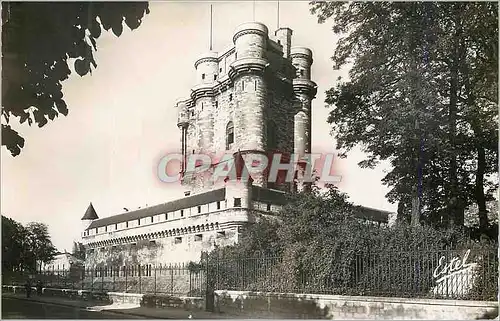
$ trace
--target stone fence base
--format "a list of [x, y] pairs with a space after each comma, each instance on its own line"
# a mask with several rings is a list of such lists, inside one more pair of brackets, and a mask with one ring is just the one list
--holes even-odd
[[246, 315], [251, 318], [265, 317], [270, 318], [302, 318], [325, 319], [342, 319], [346, 320], [359, 319], [402, 319], [452, 320], [493, 319], [498, 316], [498, 303], [486, 301], [436, 300], [351, 296], [265, 293], [236, 291], [216, 291], [215, 308], [217, 312]]

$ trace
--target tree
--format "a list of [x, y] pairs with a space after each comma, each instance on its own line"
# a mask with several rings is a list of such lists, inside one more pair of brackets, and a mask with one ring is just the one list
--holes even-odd
[[398, 202], [398, 216], [406, 221], [411, 215], [435, 225], [463, 225], [465, 209], [473, 202], [480, 204], [481, 221], [485, 224], [485, 201], [497, 185], [490, 179], [497, 171], [498, 151], [492, 142], [498, 141], [496, 110], [497, 67], [498, 23], [496, 3], [379, 2], [375, 3], [351, 2], [312, 2], [312, 13], [317, 14], [320, 24], [333, 17], [333, 32], [342, 35], [333, 57], [335, 69], [352, 62], [348, 81], [340, 79], [336, 86], [327, 91], [326, 103], [333, 107], [328, 120], [334, 130], [338, 148], [343, 156], [355, 146], [361, 145], [369, 157], [358, 165], [372, 168], [381, 160], [388, 160], [393, 168], [382, 181], [392, 188], [387, 196], [390, 202]]
[[19, 270], [22, 266], [22, 256], [20, 255], [24, 249], [22, 240], [23, 240], [25, 232], [24, 227], [19, 223], [13, 220], [2, 215], [2, 271], [6, 271], [10, 272], [14, 270]]
[[56, 253], [56, 250], [51, 241], [47, 226], [43, 223], [33, 222], [29, 223], [25, 226], [9, 218], [2, 216], [2, 272], [22, 271], [26, 270], [34, 272], [38, 262], [42, 262], [46, 263], [51, 261]]
[[26, 234], [24, 242], [24, 250], [26, 254], [25, 261], [27, 269], [36, 269], [36, 264], [39, 262], [47, 263], [51, 261], [57, 252], [56, 248], [53, 245], [48, 232], [48, 228], [45, 224], [36, 222], [29, 222], [26, 227]]
[[139, 27], [145, 13], [149, 13], [148, 2], [68, 2], [64, 3], [48, 2], [2, 2], [2, 122], [2, 144], [16, 157], [24, 146], [25, 141], [8, 123], [13, 118], [17, 118], [21, 124], [27, 122], [30, 126], [34, 123], [42, 127], [61, 114], [67, 116], [68, 108], [63, 97], [62, 82], [67, 79], [71, 73], [68, 65], [73, 59], [76, 72], [81, 76], [91, 73], [93, 68], [98, 67], [92, 52], [97, 50], [97, 40], [101, 34], [101, 29], [112, 30], [117, 37], [121, 35], [123, 30], [123, 21], [132, 30]]

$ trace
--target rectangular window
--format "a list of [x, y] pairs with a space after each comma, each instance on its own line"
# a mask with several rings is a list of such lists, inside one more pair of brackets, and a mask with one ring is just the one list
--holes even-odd
[[139, 218], [138, 221], [138, 225], [142, 224], [141, 223]]
[[234, 198], [234, 207], [241, 207], [241, 198]]
[[195, 241], [197, 242], [202, 241], [202, 234], [196, 234], [194, 238], [194, 242]]
[[197, 207], [198, 213], [201, 213], [201, 206], [199, 206]]
[[222, 68], [223, 67], [219, 68], [219, 72], [222, 72]]
[[205, 74], [203, 72], [202, 77], [203, 81], [205, 78]]
[[217, 78], [217, 75], [214, 75], [214, 80], [218, 79]]
[[150, 219], [152, 224], [154, 221], [154, 217], [151, 217]]
[[218, 101], [215, 101], [215, 108], [218, 108]]
[[217, 204], [217, 209], [218, 211], [221, 207], [220, 201], [218, 201]]
[[271, 204], [267, 204], [267, 211], [271, 211]]
[[231, 92], [229, 95], [229, 101], [232, 101], [233, 99], [233, 95]]
[[107, 232], [107, 226], [105, 226], [104, 229], [105, 232]]
[[129, 226], [129, 222], [128, 221], [126, 222], [125, 223], [127, 229]]
[[115, 224], [115, 230], [119, 229], [118, 228], [118, 224]]
[[149, 242], [150, 246], [152, 246], [156, 245], [156, 241], [154, 240], [150, 240]]
[[180, 237], [175, 237], [174, 242], [175, 244], [179, 244], [182, 243], [182, 238]]
[[132, 243], [131, 246], [132, 247], [134, 247], [135, 248], [137, 244], [136, 243]]
[[243, 80], [242, 83], [241, 88], [243, 92], [245, 89], [245, 84]]
[[191, 111], [191, 116], [194, 117], [194, 110]]
[[182, 218], [184, 215], [184, 210], [180, 210], [180, 214]]
[[225, 231], [218, 231], [216, 237], [219, 238], [224, 238], [226, 236]]
[[257, 80], [255, 80], [254, 82], [255, 92], [257, 89]]
[[116, 250], [117, 248], [116, 244], [115, 246], [112, 246], [112, 250]]
[[168, 213], [165, 213], [165, 220], [168, 220]]

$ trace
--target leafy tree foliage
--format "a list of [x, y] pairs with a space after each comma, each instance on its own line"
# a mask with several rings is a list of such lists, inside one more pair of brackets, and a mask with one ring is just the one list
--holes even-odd
[[327, 91], [326, 103], [333, 107], [328, 120], [334, 130], [338, 148], [343, 156], [355, 146], [361, 145], [369, 157], [358, 165], [371, 168], [381, 160], [388, 160], [393, 168], [382, 181], [392, 188], [387, 196], [390, 202], [398, 202], [398, 213], [401, 219], [407, 220], [415, 208], [415, 200], [419, 199], [419, 218], [437, 226], [464, 225], [464, 211], [473, 203], [477, 204], [481, 228], [487, 229], [488, 219], [486, 204], [498, 184], [490, 178], [498, 172], [498, 150], [496, 144], [498, 140], [498, 96], [498, 4], [491, 2], [474, 3], [416, 2], [325, 2], [313, 1], [311, 12], [317, 15], [320, 24], [332, 17], [333, 32], [342, 36], [332, 58], [336, 69], [352, 62], [348, 81], [340, 79], [337, 85]]
[[[304, 291], [309, 294], [322, 289], [340, 294], [364, 295], [365, 284], [372, 285], [371, 292], [381, 290], [375, 295], [385, 295], [407, 289], [427, 294], [433, 286], [431, 281], [438, 253], [447, 248], [461, 249], [472, 246], [494, 255], [497, 251], [497, 243], [486, 241], [482, 243], [472, 242], [466, 230], [457, 228], [449, 229], [437, 229], [428, 225], [413, 226], [403, 223], [392, 226], [379, 226], [365, 221], [355, 214], [356, 207], [348, 201], [347, 196], [341, 193], [333, 186], [326, 191], [322, 193], [315, 189], [310, 193], [300, 193], [292, 195], [289, 203], [282, 208], [276, 216], [264, 216], [244, 230], [240, 242], [232, 246], [220, 248], [209, 254], [207, 260], [211, 276], [218, 276], [211, 282], [220, 289], [243, 288], [247, 290], [260, 291]], [[418, 276], [409, 277], [412, 271], [418, 271]], [[488, 270], [495, 272], [498, 266]], [[496, 278], [493, 272], [488, 278]]]
[[148, 2], [2, 2], [2, 116], [2, 142], [14, 156], [19, 154], [26, 141], [9, 124], [10, 118], [17, 118], [21, 123], [36, 124], [41, 128], [60, 114], [67, 116], [68, 108], [63, 97], [62, 82], [67, 79], [71, 73], [68, 65], [73, 59], [76, 72], [81, 76], [91, 73], [92, 69], [98, 67], [92, 52], [97, 50], [97, 41], [103, 29], [107, 31], [111, 29], [117, 37], [123, 33], [123, 21], [132, 30], [139, 27], [145, 13], [149, 13]]
[[19, 271], [35, 271], [37, 262], [49, 263], [57, 252], [51, 241], [47, 226], [43, 223], [33, 222], [29, 223], [25, 226], [9, 218], [2, 216], [2, 271], [6, 272]]

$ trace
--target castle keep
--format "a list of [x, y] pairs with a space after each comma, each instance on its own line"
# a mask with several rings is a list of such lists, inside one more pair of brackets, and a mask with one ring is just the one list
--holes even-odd
[[[241, 24], [235, 31], [230, 48], [220, 53], [209, 52], [201, 56], [194, 64], [196, 71], [196, 83], [186, 98], [179, 100], [176, 104], [181, 139], [180, 144], [184, 161], [182, 163], [182, 184], [186, 189], [186, 197], [162, 204], [100, 219], [91, 204], [82, 219], [84, 225], [83, 242], [87, 249], [86, 264], [90, 266], [109, 265], [174, 263], [200, 260], [201, 252], [213, 249], [215, 245], [223, 246], [236, 243], [245, 224], [256, 222], [258, 215], [271, 213], [284, 204], [286, 191], [302, 186], [299, 178], [295, 183], [271, 183], [262, 175], [252, 176], [253, 180], [246, 182], [235, 180], [213, 182], [203, 175], [188, 170], [185, 160], [192, 154], [231, 154], [237, 159], [246, 154], [292, 153], [301, 157], [311, 152], [311, 103], [317, 93], [317, 85], [311, 80], [312, 50], [301, 47], [292, 47], [292, 29], [280, 28], [270, 36], [267, 27], [259, 22]], [[378, 221], [387, 221], [387, 215], [374, 210], [371, 219]]]

